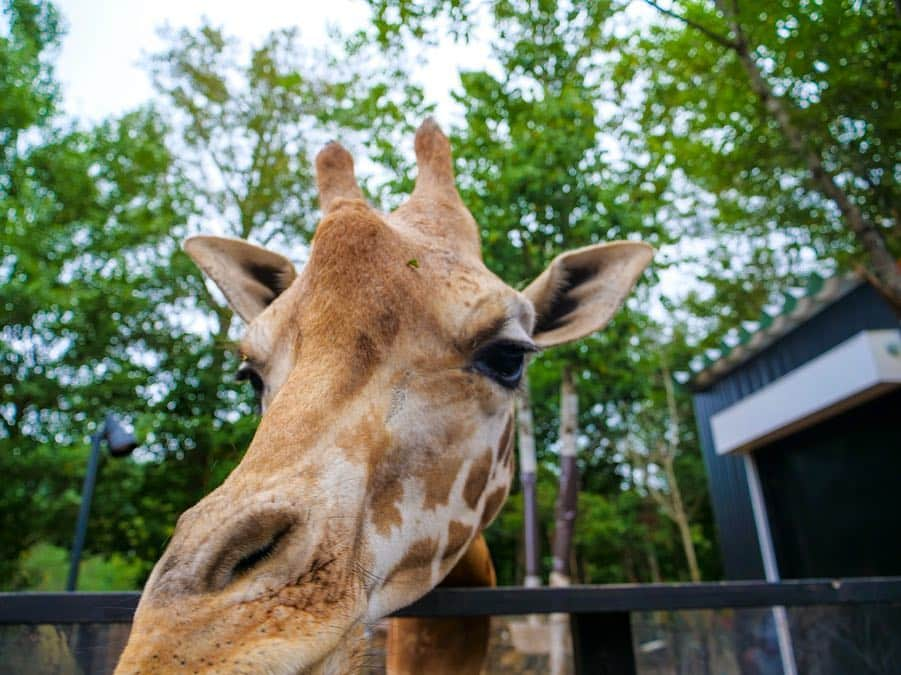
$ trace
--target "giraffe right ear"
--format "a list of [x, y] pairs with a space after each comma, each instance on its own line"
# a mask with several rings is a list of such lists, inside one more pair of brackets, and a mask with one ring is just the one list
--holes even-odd
[[543, 348], [574, 341], [602, 328], [612, 317], [623, 302], [645, 268], [652, 261], [654, 250], [650, 245], [633, 241], [618, 241], [593, 245], [563, 253], [553, 260], [547, 269], [524, 290], [523, 294], [531, 300], [536, 310], [536, 323], [532, 336], [536, 345]]
[[212, 236], [200, 235], [188, 238], [183, 245], [184, 250], [203, 271], [213, 280], [225, 296], [230, 306], [248, 324], [280, 294], [289, 287], [297, 275], [294, 265], [283, 256], [242, 240]]

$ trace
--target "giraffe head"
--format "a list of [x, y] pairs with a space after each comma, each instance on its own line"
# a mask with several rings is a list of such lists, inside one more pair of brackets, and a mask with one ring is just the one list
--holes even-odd
[[220, 487], [180, 517], [171, 542], [147, 582], [118, 672], [261, 673], [341, 672], [348, 669], [348, 649], [363, 625], [417, 599], [441, 581], [480, 530], [493, 520], [506, 496], [513, 474], [512, 401], [529, 353], [579, 338], [605, 325], [653, 255], [649, 246], [631, 241], [602, 244], [562, 254], [521, 293], [506, 285], [482, 264], [477, 225], [455, 190], [449, 142], [434, 123], [426, 120], [414, 139], [419, 173], [411, 198], [392, 214], [379, 213], [364, 202], [348, 152], [335, 143], [325, 147], [315, 161], [323, 218], [318, 226], [307, 265], [299, 272], [282, 256], [242, 241], [203, 236], [188, 239], [184, 249], [216, 283], [246, 324], [239, 375], [255, 385], [264, 411], [258, 430], [241, 463]]

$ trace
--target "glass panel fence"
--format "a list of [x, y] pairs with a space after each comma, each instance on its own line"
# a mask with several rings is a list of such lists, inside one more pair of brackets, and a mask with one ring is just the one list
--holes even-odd
[[[662, 612], [633, 612], [631, 618], [634, 651], [638, 673], [644, 675], [781, 675], [783, 671], [774, 612], [767, 608]], [[797, 673], [823, 675], [901, 673], [901, 605], [845, 605], [786, 609]], [[120, 624], [0, 625], [0, 675], [106, 675], [112, 672], [126, 641], [130, 625]], [[547, 616], [494, 617], [485, 674], [534, 675], [548, 672], [550, 632]], [[370, 675], [384, 674], [387, 621], [371, 627], [364, 672]]]
[[130, 629], [130, 624], [86, 624], [45, 625], [0, 625], [0, 675], [106, 675], [113, 672], [118, 657], [124, 648]]
[[[633, 644], [638, 673], [643, 675], [780, 675], [784, 673], [774, 612], [769, 609], [737, 609], [731, 610], [632, 613]], [[877, 674], [894, 675], [901, 672], [901, 606], [883, 605], [845, 605], [787, 608], [790, 644], [798, 673], [820, 675]]]

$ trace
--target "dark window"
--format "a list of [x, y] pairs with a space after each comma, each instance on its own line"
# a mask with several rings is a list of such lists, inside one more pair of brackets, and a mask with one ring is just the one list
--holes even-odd
[[766, 503], [780, 571], [783, 578], [901, 575], [901, 388], [813, 427], [776, 442], [755, 453]]

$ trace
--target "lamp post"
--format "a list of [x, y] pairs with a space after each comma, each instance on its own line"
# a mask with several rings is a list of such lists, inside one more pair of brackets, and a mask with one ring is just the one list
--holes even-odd
[[108, 414], [103, 425], [91, 438], [92, 446], [83, 487], [80, 507], [72, 549], [69, 571], [66, 584], [66, 591], [74, 591], [76, 588], [81, 556], [85, 538], [88, 518], [95, 484], [100, 455], [100, 448], [103, 441], [107, 442], [111, 456], [116, 457], [124, 457], [128, 455], [137, 447], [138, 443], [134, 435], [124, 429], [116, 418], [112, 414]]

